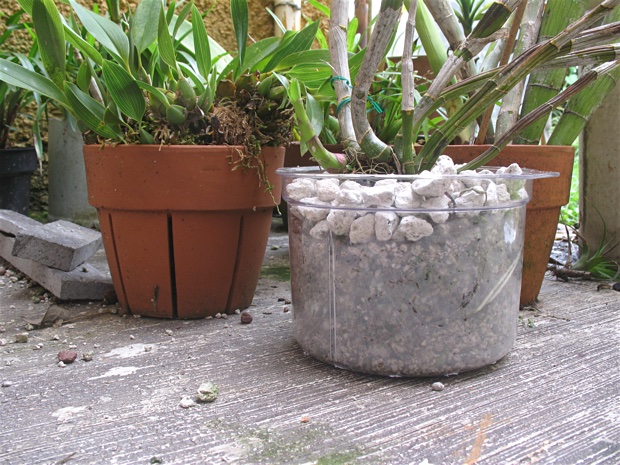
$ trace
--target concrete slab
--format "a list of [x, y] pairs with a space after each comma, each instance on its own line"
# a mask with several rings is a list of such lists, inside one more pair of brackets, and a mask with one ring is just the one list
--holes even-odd
[[24, 230], [31, 228], [36, 228], [42, 224], [26, 216], [10, 210], [0, 209], [0, 233], [3, 233], [7, 235], [15, 236]]
[[16, 236], [12, 254], [17, 257], [32, 260], [46, 266], [64, 271], [69, 271], [73, 270], [83, 263], [102, 247], [102, 240], [100, 232], [63, 220], [59, 220], [51, 223], [23, 228]]
[[0, 233], [0, 256], [23, 273], [46, 289], [61, 300], [102, 300], [113, 291], [111, 276], [106, 266], [101, 265], [102, 261], [96, 266], [90, 263], [86, 263], [71, 271], [63, 271], [45, 266], [33, 260], [16, 257], [12, 254], [16, 238]]

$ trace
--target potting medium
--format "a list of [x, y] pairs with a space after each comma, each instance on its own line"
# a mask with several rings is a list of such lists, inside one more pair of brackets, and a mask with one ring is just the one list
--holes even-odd
[[442, 155], [433, 170], [413, 176], [385, 175], [334, 175], [315, 169], [286, 168], [278, 171], [284, 178], [284, 198], [289, 204], [289, 232], [292, 296], [294, 315], [293, 335], [304, 351], [327, 363], [360, 372], [393, 376], [424, 376], [459, 373], [494, 363], [509, 352], [516, 338], [521, 276], [525, 206], [531, 196], [532, 179], [554, 175], [524, 170], [516, 165], [458, 173], [451, 159]]

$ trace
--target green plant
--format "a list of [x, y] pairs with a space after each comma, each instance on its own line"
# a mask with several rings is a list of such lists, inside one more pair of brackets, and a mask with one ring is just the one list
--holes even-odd
[[[466, 38], [455, 16], [452, 21], [444, 21], [449, 15], [438, 16], [441, 12], [454, 11], [446, 0], [427, 2], [412, 0], [383, 0], [369, 47], [353, 80], [344, 43], [348, 20], [348, 1], [334, 0], [331, 5], [330, 36], [334, 42], [330, 56], [337, 99], [340, 138], [346, 149], [346, 155], [330, 153], [322, 147], [305, 112], [304, 100], [317, 95], [293, 78], [288, 88], [305, 141], [314, 157], [324, 168], [350, 170], [353, 160], [359, 165], [379, 167], [382, 171], [414, 173], [430, 169], [447, 144], [476, 126], [480, 143], [491, 136], [492, 148], [461, 169], [471, 169], [487, 163], [506, 145], [518, 136], [526, 143], [540, 143], [542, 131], [537, 128], [554, 108], [569, 102], [550, 141], [561, 146], [571, 144], [590, 114], [613, 85], [620, 71], [616, 44], [619, 29], [620, 0], [606, 0], [585, 13], [585, 2], [572, 2], [570, 11], [563, 9], [557, 0], [531, 0], [526, 4], [521, 0], [494, 1]], [[402, 95], [400, 99], [403, 127], [393, 147], [376, 136], [368, 120], [368, 95], [400, 17], [403, 4], [408, 8], [406, 38], [401, 67]], [[411, 55], [415, 22], [426, 51], [440, 26], [454, 52], [443, 58], [439, 45], [433, 48], [439, 57], [432, 60], [438, 69], [432, 84], [419, 101], [415, 101]], [[556, 89], [540, 95], [537, 88], [548, 82], [562, 81], [568, 67], [584, 63], [595, 66], [564, 90]], [[431, 114], [443, 107], [447, 115], [446, 121], [433, 132], [421, 149], [416, 149], [414, 144]], [[486, 46], [502, 38], [494, 50], [500, 52], [495, 64], [492, 59], [485, 60], [486, 68], [476, 69], [474, 59]], [[527, 76], [537, 84], [526, 91], [522, 113], [518, 113], [522, 92], [520, 88]], [[500, 100], [502, 104], [496, 127], [490, 124], [491, 111]], [[543, 17], [540, 32], [528, 29], [534, 19]], [[607, 25], [592, 27], [607, 16]], [[429, 17], [429, 13], [436, 19], [436, 25]], [[506, 24], [510, 30], [501, 29]]]
[[[10, 15], [0, 12], [0, 16], [4, 21], [4, 32], [0, 37], [0, 59], [32, 69], [39, 67], [38, 41], [29, 24], [20, 22], [25, 12], [22, 8]], [[0, 84], [0, 148], [4, 149], [9, 146], [11, 132], [15, 130], [14, 125], [17, 118], [29, 104], [36, 101], [39, 108], [33, 119], [33, 131], [35, 138], [35, 148], [40, 159], [43, 153], [42, 141], [39, 129], [42, 113], [44, 106], [41, 96], [31, 91], [16, 87], [2, 80]], [[28, 54], [14, 52], [6, 50], [8, 40], [14, 32], [20, 30], [26, 30], [30, 33], [32, 44]]]
[[[40, 49], [42, 69], [30, 69], [6, 59], [0, 59], [0, 78], [8, 84], [48, 97], [77, 120], [87, 143], [206, 144], [244, 145], [253, 154], [263, 145], [282, 145], [289, 140], [293, 114], [276, 71], [289, 70], [302, 65], [316, 34], [319, 24], [311, 24], [301, 31], [287, 33], [281, 38], [269, 38], [247, 46], [248, 14], [247, 0], [231, 0], [231, 9], [237, 45], [237, 51], [228, 53], [209, 37], [201, 13], [192, 2], [177, 6], [175, 2], [166, 5], [160, 0], [142, 0], [133, 12], [121, 13], [117, 2], [111, 1], [109, 18], [101, 16], [72, 0], [70, 16], [64, 19], [52, 0], [20, 0], [20, 4], [32, 17], [36, 33], [45, 47]], [[77, 57], [79, 67], [75, 73], [67, 72], [67, 61]]]

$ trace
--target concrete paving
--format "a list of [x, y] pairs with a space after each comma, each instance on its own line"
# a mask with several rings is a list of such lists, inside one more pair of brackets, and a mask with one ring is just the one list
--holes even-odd
[[[52, 303], [18, 276], [0, 276], [0, 405], [0, 464], [348, 464], [618, 464], [620, 455], [620, 292], [597, 290], [597, 283], [544, 281], [540, 311], [522, 311], [517, 342], [511, 354], [491, 367], [455, 376], [421, 379], [387, 378], [357, 374], [325, 365], [304, 354], [292, 337], [287, 235], [274, 223], [259, 284], [251, 311], [252, 324], [241, 324], [239, 314], [220, 319], [182, 321], [127, 317], [113, 313], [117, 308], [98, 302]], [[205, 381], [214, 383], [220, 392], [214, 403], [194, 404], [188, 401]], [[60, 368], [57, 355], [64, 349], [78, 353], [77, 361]], [[15, 343], [15, 335], [27, 333], [27, 342]], [[436, 392], [431, 385], [440, 381], [446, 388]]]

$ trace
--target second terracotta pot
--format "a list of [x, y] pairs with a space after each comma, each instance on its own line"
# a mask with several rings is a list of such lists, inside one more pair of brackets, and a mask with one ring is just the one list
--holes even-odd
[[243, 152], [243, 147], [215, 146], [176, 146], [120, 145], [115, 147], [85, 146], [84, 150], [89, 198], [89, 202], [97, 208], [106, 252], [119, 302], [125, 311], [146, 316], [173, 318], [199, 318], [246, 308], [251, 304], [258, 280], [270, 229], [273, 205], [280, 200], [281, 181], [274, 171], [284, 164], [284, 148], [264, 148], [260, 160], [273, 187], [269, 193], [255, 169], [247, 169], [235, 164]]

